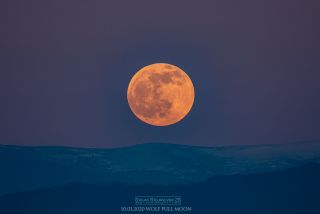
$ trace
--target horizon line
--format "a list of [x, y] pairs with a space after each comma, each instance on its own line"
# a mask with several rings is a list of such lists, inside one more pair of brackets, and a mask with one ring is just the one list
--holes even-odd
[[138, 146], [149, 145], [162, 145], [183, 146], [189, 147], [206, 148], [217, 148], [238, 147], [246, 147], [267, 146], [279, 146], [297, 144], [308, 143], [306, 144], [315, 143], [319, 143], [320, 145], [320, 140], [303, 140], [301, 141], [295, 141], [284, 143], [275, 143], [253, 144], [240, 144], [220, 145], [212, 146], [200, 145], [182, 144], [166, 142], [150, 142], [138, 143], [130, 145], [115, 147], [95, 147], [75, 146], [69, 145], [71, 146], [65, 145], [32, 145], [10, 144], [1, 144], [0, 142], [0, 147], [17, 147], [36, 148], [34, 147], [41, 148], [60, 148], [81, 149], [96, 149], [103, 150], [122, 149], [129, 148]]

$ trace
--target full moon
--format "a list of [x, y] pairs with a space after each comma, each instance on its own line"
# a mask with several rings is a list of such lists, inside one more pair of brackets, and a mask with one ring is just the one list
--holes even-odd
[[177, 66], [165, 63], [155, 63], [141, 68], [132, 78], [129, 84], [127, 92], [127, 97], [129, 105], [134, 115], [144, 122], [156, 126], [166, 126], [174, 124], [183, 119], [190, 111], [194, 102], [195, 95], [193, 83], [187, 74]]

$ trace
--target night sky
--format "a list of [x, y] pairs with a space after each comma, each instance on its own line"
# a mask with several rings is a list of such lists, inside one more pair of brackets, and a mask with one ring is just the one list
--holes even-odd
[[[157, 1], [57, 0], [53, 1], [45, 0], [1, 0], [0, 8], [0, 144], [37, 145], [58, 145], [82, 147], [117, 147], [149, 142], [165, 142], [206, 146], [281, 143], [320, 139], [320, 3], [316, 0], [250, 0], [189, 1], [185, 0]], [[127, 86], [133, 74], [143, 66], [157, 62], [166, 62], [181, 67], [193, 80], [196, 96], [194, 107], [186, 118], [178, 124], [166, 127], [154, 127], [143, 123], [132, 114], [126, 99]]]

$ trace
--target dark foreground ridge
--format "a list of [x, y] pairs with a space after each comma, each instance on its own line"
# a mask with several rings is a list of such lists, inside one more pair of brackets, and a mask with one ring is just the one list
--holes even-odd
[[[20, 213], [45, 214], [67, 214], [71, 213], [84, 214], [106, 214], [127, 213], [119, 211], [121, 206], [134, 206], [134, 197], [144, 195], [148, 196], [152, 195], [177, 196], [182, 196], [182, 206], [193, 207], [190, 213], [203, 214], [210, 214], [214, 213], [225, 214], [243, 213], [248, 214], [279, 214], [289, 213], [292, 214], [312, 214], [320, 213], [320, 205], [319, 201], [320, 189], [320, 164], [309, 164], [300, 167], [274, 172], [240, 175], [215, 176], [203, 182], [192, 184], [170, 185], [134, 185], [120, 184], [98, 185], [77, 183], [34, 191], [9, 194], [0, 197], [0, 213], [12, 214]], [[175, 212], [165, 212], [168, 213], [177, 213]]]
[[77, 182], [89, 184], [99, 184], [106, 185], [113, 182], [120, 182], [126, 184], [143, 184], [147, 183], [156, 185], [189, 184], [204, 181], [211, 177], [219, 175], [251, 174], [277, 171], [300, 166], [313, 162], [320, 162], [320, 142], [302, 142], [298, 143], [279, 145], [235, 146], [219, 147], [201, 147], [160, 143], [142, 144], [130, 147], [111, 149], [94, 149], [59, 147], [33, 147], [11, 146], [0, 146], [0, 195], [21, 191], [30, 191], [38, 189], [64, 185]]

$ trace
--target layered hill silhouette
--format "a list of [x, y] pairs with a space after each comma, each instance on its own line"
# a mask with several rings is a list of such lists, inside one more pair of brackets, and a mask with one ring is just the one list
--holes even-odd
[[240, 146], [214, 147], [200, 147], [181, 145], [156, 143], [142, 144], [130, 147], [109, 149], [94, 149], [59, 147], [34, 147], [12, 146], [0, 146], [0, 195], [21, 191], [28, 191], [56, 186], [61, 186], [76, 182], [87, 184], [95, 184], [106, 185], [113, 182], [124, 184], [143, 184], [166, 185], [190, 184], [204, 181], [211, 177], [217, 176], [242, 175], [278, 171], [300, 166], [310, 163], [320, 163], [320, 142], [303, 142], [297, 143], [278, 145]]
[[[67, 214], [71, 213], [86, 214], [124, 213], [120, 211], [123, 206], [134, 206], [134, 200], [135, 196], [147, 195], [181, 196], [181, 207], [191, 207], [192, 211], [188, 213], [201, 214], [210, 214], [214, 213], [225, 214], [243, 213], [250, 214], [280, 214], [284, 213], [297, 214], [315, 214], [320, 213], [320, 205], [319, 201], [320, 189], [320, 164], [308, 164], [303, 166], [277, 171], [251, 174], [214, 176], [204, 181], [198, 183], [188, 184], [157, 185], [145, 184], [121, 184], [121, 183], [105, 185], [76, 183], [33, 191], [27, 192], [21, 192], [0, 196], [0, 213], [13, 214], [17, 213], [50, 214]], [[142, 212], [145, 213], [155, 213], [153, 212]]]

